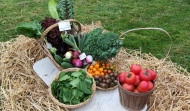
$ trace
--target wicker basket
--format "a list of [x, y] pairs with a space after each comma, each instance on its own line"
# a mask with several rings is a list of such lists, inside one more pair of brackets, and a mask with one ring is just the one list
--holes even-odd
[[[48, 90], [50, 98], [52, 99], [54, 103], [62, 107], [69, 108], [76, 108], [80, 107], [84, 105], [90, 101], [94, 95], [96, 90], [96, 85], [94, 80], [93, 77], [92, 77], [87, 73], [89, 72], [86, 72], [88, 77], [91, 77], [93, 80], [93, 84], [91, 88], [91, 89], [93, 92], [90, 98], [89, 98], [85, 101], [81, 103], [74, 105], [69, 105], [62, 103], [59, 102], [52, 94], [51, 89], [51, 85], [49, 86]], [[70, 68], [68, 69], [62, 70], [63, 72], [74, 71], [78, 71], [81, 69], [79, 68]], [[59, 77], [60, 71], [59, 73], [55, 75], [51, 82], [52, 85], [52, 83], [53, 81]]]
[[128, 110], [142, 110], [145, 106], [149, 97], [153, 92], [155, 87], [149, 91], [144, 93], [136, 93], [129, 91], [125, 90], [121, 85], [119, 81], [118, 82], [118, 87], [120, 98], [120, 102], [123, 107]]
[[[98, 86], [96, 86], [96, 89], [102, 90], [106, 91], [116, 89], [118, 87], [118, 83], [116, 86], [108, 88], [102, 88]], [[92, 64], [87, 65], [86, 69], [85, 67], [86, 73], [90, 65], [93, 65], [97, 63], [94, 61], [93, 60]]]
[[[143, 93], [136, 93], [129, 91], [125, 90], [120, 84], [119, 79], [118, 81], [118, 85], [120, 100], [120, 102], [123, 107], [128, 110], [142, 110], [145, 106], [149, 97], [153, 92], [155, 87], [155, 83], [153, 80], [154, 88], [147, 92]], [[171, 37], [168, 32], [160, 28], [139, 28], [135, 29], [132, 29], [125, 32], [120, 35], [120, 38], [124, 35], [132, 31], [141, 30], [159, 30], [165, 32], [167, 34], [171, 41], [171, 44], [169, 49], [165, 58], [164, 58], [162, 63], [164, 63], [168, 56], [172, 47], [172, 41]], [[163, 66], [159, 66], [161, 67], [159, 71], [161, 70]], [[159, 72], [158, 73], [159, 75]]]
[[[43, 49], [43, 50], [53, 63], [59, 70], [63, 70], [63, 68], [55, 61], [53, 56], [51, 54], [46, 46], [45, 42], [44, 44], [44, 39], [47, 33], [54, 28], [58, 26], [58, 23], [56, 23], [52, 25], [45, 30], [41, 36], [40, 41], [39, 40], [40, 45]], [[71, 21], [69, 22], [73, 23], [73, 26], [71, 32], [72, 34], [77, 35], [77, 33], [81, 32], [82, 28], [81, 24], [77, 20], [71, 19], [66, 20], [65, 21]], [[78, 28], [75, 24], [74, 25], [75, 22], [78, 26]], [[64, 21], [60, 21], [60, 22], [64, 22]]]

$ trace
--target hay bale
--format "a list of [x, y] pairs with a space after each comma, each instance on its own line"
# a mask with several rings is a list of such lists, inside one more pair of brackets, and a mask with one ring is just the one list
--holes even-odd
[[152, 111], [159, 110], [157, 111], [164, 110], [186, 110], [186, 111], [190, 110], [190, 73], [181, 67], [176, 65], [170, 61], [167, 61], [163, 63], [163, 58], [161, 61], [150, 54], [143, 54], [139, 51], [136, 51], [122, 48], [115, 58], [109, 61], [114, 64], [115, 64], [116, 68], [117, 71], [126, 72], [130, 70], [130, 66], [133, 64], [137, 64], [141, 65], [143, 69], [152, 69], [158, 72], [158, 76], [156, 82], [156, 87], [153, 93], [148, 102], [148, 106], [149, 108], [148, 110]]
[[0, 84], [1, 82], [0, 91], [0, 110], [8, 111], [9, 110], [19, 111], [36, 110], [41, 110], [45, 111], [50, 110], [68, 110], [64, 108], [60, 108], [58, 105], [54, 104], [48, 96], [47, 88], [46, 86], [41, 80], [34, 72], [32, 68], [33, 64], [38, 60], [44, 57], [45, 57], [45, 55], [42, 50], [38, 45], [38, 44], [35, 39], [33, 39], [27, 38], [23, 36], [19, 36], [19, 37], [11, 41], [5, 43], [1, 43], [0, 46], [0, 53], [1, 51], [0, 60]]

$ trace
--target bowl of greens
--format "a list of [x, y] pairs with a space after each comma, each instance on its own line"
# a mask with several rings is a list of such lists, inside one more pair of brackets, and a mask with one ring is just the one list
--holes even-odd
[[95, 93], [96, 89], [96, 85], [94, 80], [92, 76], [89, 75], [86, 71], [79, 68], [70, 68], [61, 71], [53, 78], [50, 86], [48, 90], [49, 92], [50, 97], [53, 101], [56, 104], [62, 107], [71, 108], [75, 108], [80, 107], [83, 105], [84, 105], [90, 101]]

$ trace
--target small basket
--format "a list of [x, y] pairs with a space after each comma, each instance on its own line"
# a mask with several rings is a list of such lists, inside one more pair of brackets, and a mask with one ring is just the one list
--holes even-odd
[[[155, 83], [153, 80], [154, 88], [147, 92], [143, 93], [136, 93], [125, 90], [121, 85], [118, 79], [118, 85], [120, 100], [121, 105], [126, 109], [129, 110], [142, 110], [145, 106], [147, 103], [147, 101], [149, 97], [153, 92], [155, 87]], [[121, 34], [119, 38], [120, 38], [124, 35], [130, 32], [138, 30], [159, 30], [165, 32], [167, 34], [171, 41], [171, 44], [169, 49], [167, 53], [165, 58], [163, 59], [162, 63], [164, 63], [168, 56], [172, 47], [172, 41], [171, 37], [168, 32], [163, 29], [159, 28], [138, 28], [136, 29], [132, 29], [125, 32]], [[159, 71], [161, 70], [163, 66], [162, 65]]]
[[[61, 107], [69, 108], [73, 109], [71, 108], [77, 108], [82, 106], [86, 104], [91, 100], [95, 93], [96, 89], [96, 85], [93, 77], [90, 76], [88, 72], [86, 72], [88, 77], [91, 77], [93, 79], [93, 83], [91, 89], [93, 92], [90, 98], [89, 98], [85, 101], [81, 103], [74, 105], [69, 105], [59, 102], [52, 94], [51, 89], [51, 85], [50, 85], [48, 89], [49, 95], [53, 102]], [[68, 69], [62, 70], [62, 72], [74, 71], [78, 71], [81, 69], [79, 68], [70, 68]], [[52, 85], [52, 83], [53, 81], [59, 77], [60, 71], [59, 73], [55, 75], [51, 82]]]
[[44, 44], [44, 39], [47, 33], [56, 27], [57, 27], [59, 22], [69, 21], [69, 22], [74, 23], [75, 23], [79, 26], [77, 28], [75, 24], [73, 24], [73, 26], [71, 32], [72, 34], [77, 35], [80, 31], [81, 33], [82, 28], [81, 24], [77, 20], [71, 19], [67, 19], [69, 20], [60, 21], [57, 23], [54, 24], [49, 27], [45, 30], [41, 36], [40, 41], [39, 40], [40, 45], [45, 53], [50, 59], [53, 63], [59, 70], [63, 70], [63, 68], [55, 61], [53, 56], [51, 54], [46, 46], [45, 42]]
[[[116, 89], [118, 87], [118, 83], [116, 86], [108, 88], [102, 88], [98, 86], [96, 86], [96, 89], [102, 90], [106, 91]], [[93, 65], [97, 63], [94, 61], [93, 60], [92, 64], [87, 65], [85, 69], [86, 71], [86, 73], [90, 65]]]
[[[142, 110], [145, 106], [150, 95], [153, 93], [155, 86], [154, 87], [154, 88], [147, 92], [143, 93], [136, 93], [129, 91], [125, 90], [121, 85], [118, 79], [118, 87], [120, 98], [120, 102], [123, 107], [128, 110]], [[154, 82], [153, 84], [155, 85]]]

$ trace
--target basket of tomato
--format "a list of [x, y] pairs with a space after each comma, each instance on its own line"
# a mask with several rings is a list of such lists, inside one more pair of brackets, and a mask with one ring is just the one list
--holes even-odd
[[148, 97], [152, 94], [154, 90], [155, 82], [154, 82], [157, 76], [157, 74], [155, 71], [151, 70], [142, 70], [141, 66], [136, 64], [135, 64], [130, 67], [130, 72], [121, 73], [119, 76], [118, 86], [119, 88], [120, 102], [123, 107], [127, 109], [140, 110], [144, 108], [147, 102]]
[[94, 76], [94, 78], [96, 82], [96, 88], [102, 90], [110, 90], [114, 89], [118, 87], [118, 73], [115, 69], [114, 66], [107, 62], [103, 62], [97, 61], [98, 62], [93, 62], [92, 64], [87, 67], [87, 71], [93, 78]]

